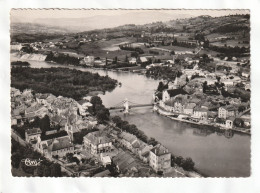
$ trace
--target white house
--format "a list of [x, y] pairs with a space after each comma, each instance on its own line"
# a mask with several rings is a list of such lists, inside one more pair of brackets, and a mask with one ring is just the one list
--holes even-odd
[[244, 72], [242, 72], [242, 76], [246, 78], [248, 78], [250, 75], [250, 73]]
[[83, 59], [86, 65], [91, 66], [93, 66], [94, 62], [94, 56], [86, 56], [88, 57], [84, 57], [84, 59]]
[[26, 142], [37, 141], [39, 137], [40, 137], [42, 132], [40, 128], [34, 128], [32, 129], [27, 129], [25, 132], [25, 140], [28, 141]]
[[230, 117], [228, 118], [227, 118], [226, 122], [226, 126], [225, 124], [226, 128], [232, 129], [230, 128], [233, 128], [233, 123], [235, 119], [234, 117]]
[[170, 168], [171, 166], [171, 153], [168, 151], [169, 150], [160, 144], [157, 144], [155, 147], [150, 150], [149, 157], [149, 164], [156, 172], [160, 171], [164, 171]]
[[132, 64], [136, 64], [137, 62], [136, 58], [132, 57], [131, 59], [130, 57], [129, 63]]

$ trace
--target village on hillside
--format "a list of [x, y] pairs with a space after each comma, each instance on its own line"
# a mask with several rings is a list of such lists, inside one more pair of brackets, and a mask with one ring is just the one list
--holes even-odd
[[[196, 163], [189, 157], [185, 158], [174, 154], [160, 141], [148, 135], [134, 124], [125, 120], [119, 116], [111, 116], [110, 109], [104, 105], [100, 96], [122, 86], [122, 83], [109, 77], [107, 72], [134, 73], [160, 82], [151, 94], [152, 101], [150, 105], [154, 114], [165, 116], [170, 120], [195, 125], [199, 128], [209, 128], [219, 134], [223, 133], [227, 139], [233, 137], [234, 132], [245, 135], [251, 136], [251, 118], [250, 33], [250, 14], [236, 14], [217, 17], [204, 15], [200, 16], [141, 25], [129, 24], [112, 28], [92, 30], [74, 33], [65, 32], [59, 30], [54, 33], [44, 33], [48, 28], [26, 26], [29, 33], [25, 33], [23, 24], [11, 24], [11, 57], [16, 58], [11, 61], [11, 92], [12, 172], [14, 176], [68, 176], [77, 177], [81, 176], [96, 177], [207, 177], [196, 169]], [[28, 159], [40, 160], [40, 167], [30, 168], [26, 167], [26, 155]], [[58, 66], [45, 70], [30, 63], [35, 61]], [[107, 74], [102, 76], [92, 73], [81, 73], [86, 69], [103, 69]], [[134, 106], [130, 106], [126, 100], [123, 108], [120, 112], [127, 116]], [[37, 72], [41, 79], [34, 78], [29, 72]], [[65, 68], [71, 69], [66, 72]]]

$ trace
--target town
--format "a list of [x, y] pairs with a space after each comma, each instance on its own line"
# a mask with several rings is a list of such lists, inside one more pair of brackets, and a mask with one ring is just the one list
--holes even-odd
[[[30, 61], [46, 62], [51, 65], [57, 65], [67, 68], [75, 67], [73, 76], [80, 75], [75, 71], [79, 68], [88, 69], [99, 69], [115, 72], [132, 73], [158, 80], [159, 83], [152, 94], [152, 110], [172, 120], [202, 127], [207, 127], [225, 132], [226, 137], [231, 137], [234, 132], [251, 135], [250, 97], [251, 93], [250, 78], [250, 58], [249, 15], [240, 14], [219, 17], [203, 16], [139, 25], [130, 24], [112, 28], [74, 33], [54, 34], [38, 34], [29, 30], [30, 35], [18, 32], [24, 27], [17, 25], [11, 26], [11, 55], [16, 59], [11, 62], [11, 86], [11, 109], [12, 143], [16, 148], [12, 149], [12, 158], [13, 174], [19, 175], [54, 176], [134, 177], [205, 177], [196, 168], [196, 163], [189, 157], [185, 158], [174, 154], [160, 141], [147, 135], [133, 124], [129, 123], [118, 116], [111, 116], [98, 94], [123, 85], [100, 75], [99, 88], [93, 84], [91, 88], [85, 88], [86, 81], [81, 74], [82, 80], [66, 77], [53, 70], [34, 72], [43, 75], [43, 80], [36, 81], [27, 74], [32, 68]], [[24, 148], [31, 159], [41, 158], [45, 160], [41, 169], [37, 168], [28, 170], [21, 162], [25, 157], [19, 153], [19, 148]], [[45, 73], [57, 73], [60, 77], [64, 77], [64, 90], [58, 81]], [[127, 115], [132, 110], [126, 100], [121, 113]], [[47, 89], [48, 85], [53, 85], [53, 89]], [[18, 78], [19, 73], [24, 74]], [[49, 166], [51, 171], [46, 171]]]
[[[11, 88], [12, 114], [12, 138], [24, 146], [28, 146], [48, 160], [60, 164], [60, 171], [54, 174], [60, 176], [62, 171], [68, 176], [92, 176], [96, 177], [115, 176], [143, 177], [154, 176], [166, 176], [170, 177], [201, 176], [193, 171], [184, 171], [182, 167], [177, 166], [173, 167], [172, 156], [168, 149], [155, 141], [151, 139], [148, 144], [134, 135], [125, 131], [124, 122], [118, 117], [114, 117], [112, 122], [108, 124], [99, 124], [96, 118], [89, 113], [89, 109], [93, 107], [94, 99], [86, 98], [84, 100], [76, 101], [70, 98], [60, 96], [56, 97], [51, 94], [35, 94], [30, 90], [27, 89], [22, 92], [15, 88]], [[188, 159], [180, 161], [185, 169], [192, 170], [194, 165], [192, 161]], [[41, 176], [46, 176], [45, 172], [36, 170], [33, 174]], [[12, 156], [12, 164], [17, 161], [18, 152]]]

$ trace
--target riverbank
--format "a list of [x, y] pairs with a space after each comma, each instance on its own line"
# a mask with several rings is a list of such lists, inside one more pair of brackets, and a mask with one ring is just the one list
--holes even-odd
[[[185, 157], [191, 157], [196, 164], [196, 167], [201, 173], [211, 177], [246, 177], [250, 175], [250, 136], [234, 132], [232, 136], [228, 138], [224, 136], [224, 132], [220, 133], [218, 131], [213, 133], [213, 129], [206, 129], [207, 127], [199, 129], [204, 126], [185, 123], [180, 121], [174, 121], [164, 116], [151, 112], [151, 108], [137, 108], [132, 110], [131, 116], [123, 116], [121, 112], [113, 112], [113, 115], [119, 115], [131, 124], [134, 124], [149, 137], [152, 137], [163, 143], [168, 149], [176, 155], [181, 155]], [[41, 61], [29, 61], [32, 68], [43, 68], [60, 67], [92, 72], [115, 79], [122, 83], [122, 85], [116, 87], [113, 91], [98, 95], [102, 100], [106, 107], [110, 107], [127, 98], [131, 101], [142, 104], [146, 104], [147, 102], [152, 100], [152, 96], [158, 86], [160, 80], [156, 80], [150, 77], [140, 75], [136, 73], [125, 73], [113, 70], [105, 70], [73, 66], [68, 66]], [[134, 81], [139, 84], [133, 84]]]
[[251, 132], [247, 130], [242, 130], [238, 128], [227, 128], [223, 126], [216, 125], [215, 123], [209, 124], [211, 123], [204, 123], [196, 122], [179, 118], [172, 116], [180, 115], [172, 112], [169, 112], [163, 109], [158, 105], [155, 105], [153, 110], [155, 111], [161, 115], [165, 116], [170, 119], [173, 120], [190, 124], [197, 125], [204, 127], [206, 127], [214, 129], [219, 129], [224, 131], [227, 130], [231, 130], [237, 132], [238, 132], [249, 135], [251, 136]]

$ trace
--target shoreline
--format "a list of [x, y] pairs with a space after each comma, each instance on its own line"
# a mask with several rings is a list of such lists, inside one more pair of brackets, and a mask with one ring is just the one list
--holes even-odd
[[212, 129], [216, 129], [225, 130], [223, 131], [227, 130], [231, 130], [235, 132], [237, 132], [251, 136], [251, 133], [246, 131], [243, 131], [238, 129], [232, 128], [232, 129], [219, 126], [214, 124], [198, 123], [192, 121], [176, 118], [171, 116], [173, 115], [177, 115], [175, 114], [174, 113], [163, 110], [162, 108], [155, 104], [154, 107], [153, 111], [170, 119], [173, 120], [186, 123], [196, 125], [203, 126], [201, 127], [205, 126]]

